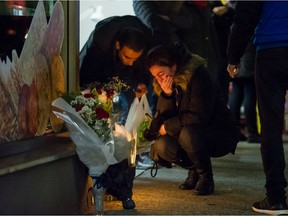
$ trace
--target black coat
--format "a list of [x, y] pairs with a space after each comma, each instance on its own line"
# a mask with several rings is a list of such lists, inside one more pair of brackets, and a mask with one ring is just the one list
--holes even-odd
[[[188, 125], [200, 125], [214, 128], [218, 130], [225, 130], [233, 128], [237, 129], [235, 122], [232, 118], [229, 110], [225, 102], [218, 83], [213, 80], [204, 65], [204, 60], [200, 57], [196, 55], [192, 55], [191, 59], [183, 67], [180, 71], [177, 71], [174, 77], [174, 83], [177, 89], [171, 96], [167, 96], [163, 93], [161, 88], [157, 81], [154, 80], [154, 86], [155, 92], [159, 94], [157, 109], [161, 115], [171, 115], [171, 113], [178, 113], [171, 118], [167, 119], [164, 123], [167, 133], [172, 136], [177, 135], [183, 126]], [[227, 136], [231, 135], [227, 131]]]
[[147, 41], [149, 41], [150, 35], [150, 31], [136, 16], [125, 15], [127, 16], [115, 16], [107, 18], [99, 22], [91, 33], [87, 41], [81, 50], [80, 55], [80, 86], [82, 87], [94, 81], [106, 82], [111, 77], [117, 76], [129, 85], [132, 99], [135, 95], [132, 90], [136, 87], [138, 83], [142, 82], [148, 85], [149, 83], [149, 74], [143, 64], [144, 54], [131, 66], [124, 66], [120, 61], [117, 55], [117, 51], [115, 46], [117, 35], [123, 28], [129, 26], [138, 28], [146, 33], [142, 37], [147, 37]]
[[[213, 75], [211, 76], [216, 79], [218, 63], [220, 58], [220, 54], [217, 36], [212, 16], [211, 8], [208, 6], [204, 8], [200, 9], [191, 1], [153, 1], [133, 0], [133, 8], [136, 15], [145, 25], [151, 29], [154, 44], [160, 44], [172, 42], [182, 42], [188, 47], [191, 52], [201, 56], [206, 59], [209, 71]], [[167, 15], [170, 19], [169, 21], [162, 19], [159, 15]]]

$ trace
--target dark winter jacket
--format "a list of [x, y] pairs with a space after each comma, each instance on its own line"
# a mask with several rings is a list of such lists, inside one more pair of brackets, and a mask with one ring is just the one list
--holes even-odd
[[204, 65], [206, 60], [197, 55], [192, 55], [191, 59], [177, 72], [173, 79], [175, 84], [176, 89], [172, 95], [168, 96], [163, 93], [160, 86], [155, 79], [153, 84], [155, 92], [159, 95], [159, 98], [157, 108], [160, 114], [164, 115], [172, 113], [177, 113], [174, 117], [170, 118], [164, 122], [165, 128], [168, 134], [172, 136], [180, 132], [181, 128], [186, 125], [202, 125], [215, 128], [223, 128], [223, 130], [230, 128], [234, 125], [234, 120], [233, 122], [228, 108], [226, 105], [222, 94], [220, 88], [217, 83], [212, 80], [210, 75]]
[[229, 59], [229, 63], [235, 65], [239, 63], [241, 58], [250, 39], [254, 34], [254, 43], [256, 47], [256, 50], [259, 50], [276, 47], [288, 47], [288, 17], [287, 13], [288, 9], [288, 1], [238, 1], [236, 5], [235, 12], [234, 22], [232, 28], [227, 51]]
[[[182, 42], [189, 48], [191, 52], [199, 55], [206, 59], [209, 71], [215, 79], [220, 55], [217, 37], [211, 13], [211, 8], [208, 6], [204, 8], [200, 8], [191, 1], [149, 1], [133, 0], [133, 8], [136, 15], [145, 25], [151, 29], [154, 44], [162, 44], [170, 42]], [[168, 21], [160, 17], [159, 15], [165, 15], [171, 19]]]
[[275, 2], [271, 1], [265, 1], [263, 4], [262, 15], [261, 13], [260, 21], [256, 29], [255, 34], [255, 44], [258, 50], [277, 47], [288, 47], [288, 1], [279, 1]]
[[[214, 13], [212, 14], [216, 31], [219, 43], [219, 45], [220, 53], [222, 57], [226, 57], [227, 55], [227, 49], [228, 41], [230, 30], [231, 25], [233, 21], [234, 12], [233, 3], [232, 5], [230, 0], [230, 5], [225, 7], [228, 9], [226, 10], [228, 11], [224, 14], [220, 16]], [[215, 7], [223, 6], [223, 1], [217, 0], [215, 1], [210, 1], [210, 4], [212, 9]]]
[[144, 53], [132, 66], [124, 66], [118, 57], [116, 48], [115, 46], [117, 35], [123, 28], [129, 26], [138, 28], [146, 33], [142, 36], [147, 38], [148, 42], [151, 35], [150, 31], [137, 17], [128, 15], [126, 16], [115, 16], [104, 19], [98, 23], [80, 52], [80, 87], [95, 81], [105, 82], [110, 77], [117, 76], [128, 84], [133, 90], [139, 82], [144, 82], [147, 86], [149, 82], [148, 75], [149, 74], [142, 63], [144, 57]]

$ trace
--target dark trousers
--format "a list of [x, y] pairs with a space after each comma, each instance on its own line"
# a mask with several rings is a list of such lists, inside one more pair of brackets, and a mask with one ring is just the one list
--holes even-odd
[[240, 111], [242, 103], [243, 103], [244, 108], [244, 112], [246, 120], [246, 125], [249, 135], [254, 135], [258, 134], [257, 123], [256, 102], [256, 95], [255, 82], [253, 77], [249, 78], [237, 78], [233, 79], [233, 88], [231, 93], [229, 97], [229, 106], [232, 114], [239, 124], [240, 122]]
[[237, 127], [232, 126], [226, 129], [219, 127], [207, 127], [200, 125], [189, 125], [183, 127], [178, 137], [173, 137], [169, 135], [161, 136], [156, 140], [154, 147], [155, 152], [163, 159], [177, 164], [184, 168], [188, 168], [194, 165], [191, 159], [196, 154], [206, 155], [206, 153], [211, 157], [220, 157], [226, 155], [231, 152], [234, 153], [237, 144], [239, 140], [239, 131]]
[[266, 177], [266, 183], [265, 185], [268, 198], [272, 203], [281, 202], [286, 199], [285, 192], [285, 187], [288, 185], [284, 175], [285, 165], [285, 160], [282, 137], [284, 121], [284, 111], [286, 90], [288, 89], [288, 48], [275, 48], [273, 49], [268, 49], [258, 52], [256, 56], [256, 75], [255, 79], [256, 83], [257, 96], [259, 104], [259, 109], [261, 128], [261, 152], [264, 170]]

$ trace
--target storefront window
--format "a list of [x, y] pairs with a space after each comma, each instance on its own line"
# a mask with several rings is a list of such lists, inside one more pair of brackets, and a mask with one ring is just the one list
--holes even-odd
[[[0, 32], [0, 56], [1, 60], [5, 60], [6, 56], [11, 57], [11, 52], [14, 48], [17, 52], [19, 56], [20, 55], [23, 45], [25, 41], [25, 37], [29, 29], [36, 8], [39, 1], [8, 1], [0, 1], [0, 27], [1, 25]], [[51, 15], [54, 3], [53, 0], [43, 1], [47, 18], [48, 20]]]

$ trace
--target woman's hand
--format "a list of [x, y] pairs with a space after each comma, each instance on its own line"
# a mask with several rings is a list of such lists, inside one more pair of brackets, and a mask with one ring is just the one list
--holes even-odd
[[162, 135], [162, 136], [167, 134], [167, 132], [165, 128], [164, 124], [162, 124], [159, 130], [159, 134]]
[[165, 77], [162, 79], [163, 78], [158, 78], [157, 81], [162, 89], [166, 95], [171, 95], [173, 91], [173, 77], [171, 76], [167, 76]]

